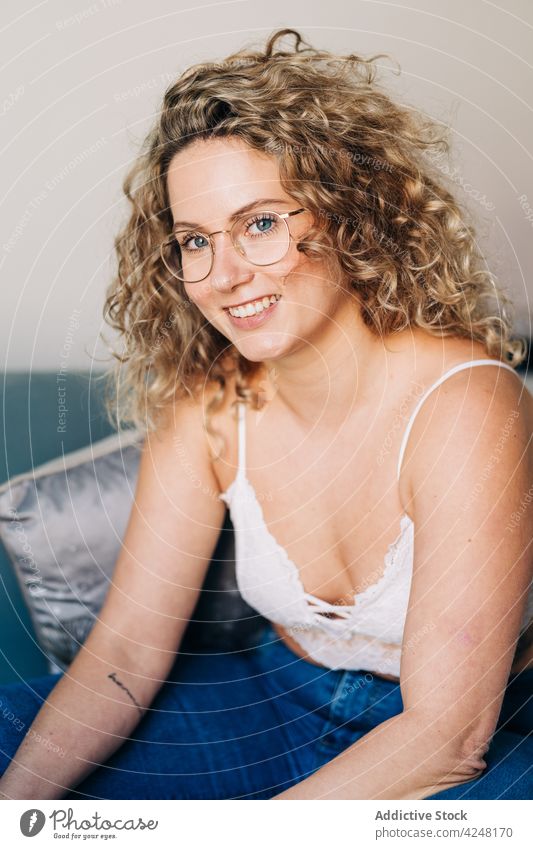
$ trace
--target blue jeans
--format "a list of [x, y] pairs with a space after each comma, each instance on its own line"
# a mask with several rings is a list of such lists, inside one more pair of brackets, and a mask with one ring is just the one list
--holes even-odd
[[[168, 679], [137, 726], [116, 752], [63, 798], [78, 799], [269, 799], [307, 777], [365, 734], [403, 709], [399, 684], [367, 672], [325, 669], [300, 658], [281, 641], [269, 623], [253, 648], [240, 652], [178, 655]], [[496, 734], [485, 757], [487, 767], [479, 778], [426, 798], [431, 799], [533, 799], [533, 669], [509, 680]], [[56, 674], [0, 686], [0, 775], [4, 772], [43, 702], [62, 674]]]

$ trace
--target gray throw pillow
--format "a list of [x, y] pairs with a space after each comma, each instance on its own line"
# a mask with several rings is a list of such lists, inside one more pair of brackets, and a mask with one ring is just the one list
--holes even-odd
[[[42, 465], [30, 472], [13, 478], [0, 487], [0, 538], [10, 558], [33, 623], [37, 639], [48, 660], [50, 672], [64, 671], [70, 664], [88, 635], [107, 593], [129, 517], [136, 484], [142, 439], [138, 431], [125, 431]], [[236, 586], [234, 535], [229, 514], [226, 510], [226, 518], [197, 604], [180, 646], [180, 652], [241, 650], [253, 645], [267, 621], [245, 602]]]
[[103, 603], [130, 513], [138, 469], [142, 440], [138, 431], [125, 431], [42, 465], [31, 472], [15, 477], [0, 487], [0, 537], [11, 561], [31, 616], [37, 639], [48, 659], [50, 672], [65, 670], [86, 638]]

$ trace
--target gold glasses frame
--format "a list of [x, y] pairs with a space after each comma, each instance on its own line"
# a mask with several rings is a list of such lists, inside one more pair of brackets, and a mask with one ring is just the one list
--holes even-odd
[[[208, 234], [193, 228], [181, 228], [172, 232], [160, 245], [159, 252], [166, 269], [177, 279], [181, 282], [196, 283], [206, 279], [212, 271], [215, 253], [215, 245], [212, 237], [220, 233], [229, 233], [233, 246], [237, 252], [253, 265], [261, 267], [269, 266], [281, 261], [286, 256], [293, 238], [288, 225], [287, 219], [302, 212], [308, 211], [304, 208], [299, 208], [292, 211], [281, 213], [270, 210], [261, 210], [243, 215], [236, 219], [229, 229], [214, 231]], [[247, 257], [242, 247], [235, 239], [234, 235], [239, 225], [252, 215], [267, 215], [276, 216], [283, 221], [287, 231], [289, 239], [286, 250], [283, 256], [269, 263], [255, 263]], [[181, 233], [189, 233], [191, 232], [206, 238], [209, 243], [211, 251], [211, 258], [209, 270], [203, 277], [193, 281], [186, 281], [169, 266], [164, 255], [164, 249]]]

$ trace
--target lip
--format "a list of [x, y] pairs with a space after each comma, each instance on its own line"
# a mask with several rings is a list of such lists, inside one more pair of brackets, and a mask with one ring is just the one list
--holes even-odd
[[282, 299], [281, 297], [276, 302], [272, 304], [265, 310], [265, 309], [260, 313], [251, 316], [237, 317], [231, 315], [228, 308], [224, 309], [231, 323], [236, 327], [247, 329], [252, 329], [262, 324], [270, 318]]

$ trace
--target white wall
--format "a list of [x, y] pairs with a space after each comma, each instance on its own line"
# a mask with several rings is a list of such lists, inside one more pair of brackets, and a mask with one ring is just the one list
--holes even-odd
[[533, 260], [533, 170], [531, 160], [533, 71], [530, 63], [533, 7], [529, 0], [505, 0], [503, 10], [481, 0], [409, 0], [408, 6], [397, 0], [329, 0], [325, 3], [243, 0], [205, 3], [193, 10], [191, 0], [94, 0], [55, 0], [51, 3], [2, 2], [2, 103], [0, 107], [2, 192], [1, 197], [0, 275], [2, 297], [0, 352], [5, 369], [57, 369], [62, 361], [72, 367], [91, 367], [90, 355], [101, 329], [102, 296], [112, 268], [112, 238], [126, 209], [120, 182], [137, 150], [167, 83], [190, 63], [206, 58], [219, 58], [253, 39], [262, 39], [278, 26], [295, 26], [317, 46], [368, 54], [386, 51], [398, 60], [403, 72], [400, 79], [389, 72], [383, 78], [401, 99], [452, 125], [457, 171], [453, 176], [460, 197], [469, 203], [479, 222], [481, 239], [490, 265], [516, 300], [520, 332], [530, 334]]

